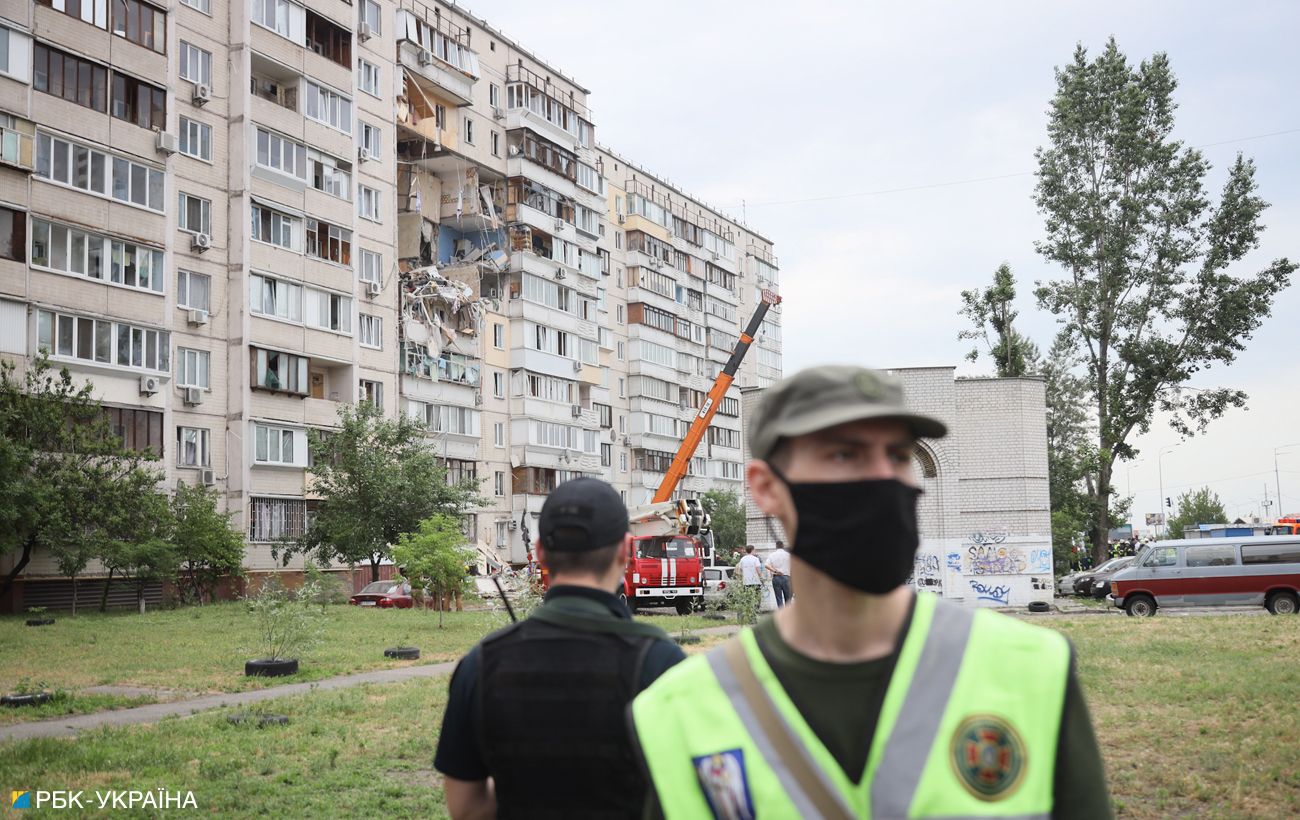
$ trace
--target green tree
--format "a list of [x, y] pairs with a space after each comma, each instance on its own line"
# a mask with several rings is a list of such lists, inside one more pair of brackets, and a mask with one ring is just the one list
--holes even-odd
[[1114, 460], [1134, 458], [1132, 435], [1147, 432], [1157, 410], [1169, 414], [1174, 430], [1189, 436], [1231, 408], [1245, 406], [1247, 394], [1231, 387], [1187, 390], [1193, 376], [1217, 365], [1229, 365], [1270, 311], [1275, 295], [1288, 285], [1295, 265], [1283, 257], [1253, 275], [1232, 275], [1227, 268], [1258, 247], [1264, 201], [1256, 195], [1254, 163], [1239, 155], [1230, 168], [1218, 204], [1211, 203], [1202, 185], [1211, 166], [1198, 151], [1173, 138], [1176, 80], [1163, 53], [1132, 67], [1112, 39], [1094, 61], [1080, 44], [1071, 63], [1055, 72], [1057, 89], [1048, 116], [1049, 145], [1035, 151], [1038, 165], [1035, 201], [1045, 220], [1046, 237], [1035, 246], [1043, 258], [1064, 268], [1066, 277], [1037, 283], [1037, 302], [1062, 322], [1061, 338], [1081, 353], [1096, 424], [1097, 470], [1090, 492], [1094, 506], [1093, 549], [1095, 558], [1103, 557], [1109, 525]]
[[223, 576], [241, 576], [245, 546], [241, 534], [230, 527], [231, 513], [221, 513], [217, 507], [218, 496], [215, 491], [200, 485], [180, 483], [171, 500], [173, 524], [172, 539], [179, 567], [179, 585], [184, 599], [200, 604], [214, 599], [217, 584]]
[[709, 490], [701, 499], [702, 508], [710, 517], [716, 559], [718, 563], [731, 564], [736, 552], [745, 546], [747, 535], [747, 524], [744, 508], [735, 492], [728, 490]]
[[405, 569], [407, 580], [416, 588], [425, 587], [432, 590], [438, 602], [439, 628], [443, 628], [443, 607], [441, 603], [449, 592], [463, 590], [468, 581], [466, 566], [477, 559], [474, 550], [467, 547], [457, 519], [447, 514], [437, 514], [421, 522], [416, 533], [402, 533], [393, 549], [393, 561]]
[[283, 544], [273, 551], [287, 563], [292, 554], [305, 553], [323, 567], [336, 560], [350, 564], [370, 562], [373, 581], [378, 580], [380, 564], [401, 535], [415, 531], [423, 520], [440, 513], [458, 517], [481, 502], [476, 478], [448, 484], [445, 470], [425, 443], [425, 428], [405, 413], [389, 420], [369, 401], [356, 406], [344, 405], [338, 410], [339, 429], [323, 434], [313, 431], [309, 442], [313, 464], [309, 469], [312, 490], [320, 499], [317, 515], [302, 541]]
[[8, 592], [39, 546], [49, 551], [64, 574], [74, 581], [74, 608], [76, 601], [76, 580], [92, 558], [101, 556], [119, 523], [133, 517], [141, 495], [155, 495], [162, 474], [149, 464], [157, 455], [127, 449], [109, 427], [102, 405], [94, 399], [91, 383], [75, 384], [67, 368], [54, 372], [43, 355], [32, 361], [20, 381], [11, 363], [0, 363], [0, 551], [19, 553], [0, 589], [0, 596]]
[[1166, 530], [1168, 537], [1176, 539], [1183, 537], [1183, 532], [1186, 527], [1193, 527], [1199, 524], [1228, 524], [1227, 515], [1221, 500], [1217, 494], [1212, 492], [1208, 486], [1179, 495], [1177, 503], [1177, 514], [1168, 521]]
[[110, 572], [104, 586], [100, 611], [106, 610], [109, 591], [114, 578], [130, 582], [136, 593], [137, 605], [141, 615], [145, 610], [145, 590], [150, 583], [175, 577], [179, 564], [177, 551], [171, 542], [173, 521], [169, 499], [139, 475], [110, 486], [102, 502], [104, 514], [95, 531], [95, 537], [102, 546], [97, 555]]
[[[1017, 377], [1029, 374], [1033, 369], [1039, 354], [1037, 345], [1014, 329], [1014, 321], [1018, 314], [1013, 308], [1016, 292], [1013, 274], [1008, 264], [1004, 263], [995, 271], [993, 285], [983, 290], [965, 290], [960, 294], [963, 304], [960, 313], [970, 320], [974, 327], [960, 332], [959, 339], [982, 340], [996, 366], [997, 375], [1001, 377]], [[965, 357], [972, 362], [977, 361], [981, 351], [977, 345]]]

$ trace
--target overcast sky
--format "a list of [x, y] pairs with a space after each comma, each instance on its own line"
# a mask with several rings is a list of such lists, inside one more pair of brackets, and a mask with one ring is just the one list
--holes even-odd
[[[1239, 150], [1257, 161], [1260, 193], [1270, 203], [1261, 249], [1237, 270], [1251, 273], [1276, 256], [1300, 257], [1300, 129], [1300, 117], [1299, 2], [830, 3], [819, 0], [782, 4], [737, 0], [657, 0], [633, 4], [614, 0], [474, 0], [468, 8], [590, 88], [598, 140], [738, 217], [773, 240], [781, 264], [786, 372], [829, 359], [889, 367], [962, 363], [961, 374], [989, 373], [989, 363], [964, 364], [969, 343], [959, 341], [959, 290], [984, 284], [1001, 261], [1010, 262], [1020, 284], [1021, 329], [1047, 348], [1055, 321], [1036, 310], [1032, 281], [1059, 275], [1032, 250], [1043, 224], [1032, 202], [1034, 148], [1045, 143], [1045, 111], [1054, 90], [1053, 68], [1068, 61], [1077, 42], [1096, 53], [1112, 33], [1132, 62], [1164, 50], [1180, 82], [1176, 135], [1205, 152], [1215, 169], [1206, 186], [1217, 196], [1225, 169]], [[1250, 392], [1249, 411], [1234, 411], [1162, 458], [1165, 496], [1207, 484], [1221, 495], [1230, 516], [1260, 511], [1265, 489], [1275, 498], [1274, 448], [1300, 442], [1300, 288], [1299, 283], [1287, 290], [1237, 363], [1205, 373], [1194, 385], [1231, 385]], [[1157, 452], [1180, 439], [1160, 420], [1139, 441], [1140, 461], [1115, 469], [1118, 489], [1132, 488], [1137, 514], [1160, 509]], [[1300, 450], [1279, 458], [1283, 509], [1300, 512]]]

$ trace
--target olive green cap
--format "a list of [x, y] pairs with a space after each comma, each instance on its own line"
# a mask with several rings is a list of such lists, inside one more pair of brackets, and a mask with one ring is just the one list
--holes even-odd
[[766, 460], [782, 438], [804, 435], [850, 422], [870, 419], [895, 419], [908, 425], [917, 438], [939, 438], [948, 434], [946, 425], [934, 418], [913, 412], [905, 406], [903, 386], [898, 378], [883, 372], [850, 365], [826, 365], [804, 369], [778, 382], [765, 390], [753, 418], [748, 423], [751, 458]]

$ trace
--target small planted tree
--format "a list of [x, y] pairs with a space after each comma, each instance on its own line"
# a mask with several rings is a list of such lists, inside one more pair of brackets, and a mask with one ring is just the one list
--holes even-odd
[[137, 473], [106, 485], [99, 500], [100, 509], [92, 534], [101, 547], [97, 555], [109, 571], [101, 601], [101, 611], [106, 609], [109, 590], [114, 578], [129, 581], [136, 592], [137, 606], [142, 615], [145, 610], [145, 591], [149, 584], [174, 577], [178, 564], [177, 553], [171, 541], [173, 520], [168, 498], [156, 490], [155, 476]]
[[392, 550], [395, 563], [405, 568], [407, 577], [414, 587], [427, 587], [433, 591], [438, 601], [439, 628], [443, 627], [443, 601], [450, 592], [463, 589], [468, 580], [465, 566], [475, 560], [475, 552], [465, 546], [465, 538], [456, 519], [448, 515], [440, 514], [423, 520], [416, 532], [402, 535]]
[[230, 514], [218, 511], [216, 492], [200, 485], [179, 484], [171, 501], [173, 522], [172, 539], [179, 567], [178, 582], [184, 599], [200, 604], [213, 601], [217, 584], [222, 577], [241, 575], [244, 550], [243, 537], [229, 526]]
[[246, 662], [245, 675], [276, 676], [291, 674], [297, 671], [299, 658], [322, 640], [325, 615], [324, 605], [316, 602], [321, 594], [314, 581], [308, 580], [294, 594], [289, 591], [277, 577], [272, 577], [263, 581], [256, 593], [248, 599], [249, 609], [255, 621], [257, 640], [256, 650], [262, 657]]

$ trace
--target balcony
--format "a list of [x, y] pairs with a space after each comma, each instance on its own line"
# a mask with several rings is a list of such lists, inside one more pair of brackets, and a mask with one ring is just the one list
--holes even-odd
[[[399, 35], [398, 60], [409, 76], [415, 75], [426, 88], [451, 99], [455, 106], [469, 106], [473, 100], [473, 87], [477, 77], [477, 54], [463, 45], [455, 42], [406, 10], [397, 10], [396, 24]], [[438, 18], [447, 25], [451, 24]]]
[[34, 143], [35, 125], [31, 121], [0, 113], [0, 163], [7, 164], [29, 172], [34, 169]]

